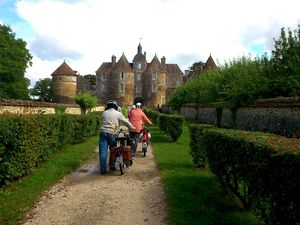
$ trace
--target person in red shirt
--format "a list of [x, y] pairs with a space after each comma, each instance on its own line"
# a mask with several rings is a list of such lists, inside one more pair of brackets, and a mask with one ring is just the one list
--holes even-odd
[[136, 108], [133, 108], [130, 112], [130, 116], [129, 120], [131, 124], [135, 127], [135, 130], [130, 130], [130, 138], [132, 138], [131, 147], [131, 148], [133, 155], [135, 155], [138, 143], [138, 138], [139, 140], [140, 133], [143, 127], [143, 122], [147, 123], [148, 125], [152, 125], [152, 123], [144, 113], [142, 110], [142, 105], [139, 101], [137, 104], [136, 102]]

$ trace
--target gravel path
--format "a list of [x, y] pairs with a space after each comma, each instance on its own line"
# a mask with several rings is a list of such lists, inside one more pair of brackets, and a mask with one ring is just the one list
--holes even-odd
[[[98, 153], [96, 149], [90, 161], [83, 165], [75, 172], [67, 176], [61, 181], [54, 186], [42, 196], [40, 200], [27, 216], [25, 225], [113, 225], [117, 224], [122, 225], [167, 225], [166, 218], [166, 209], [164, 193], [158, 171], [154, 162], [151, 145], [150, 144], [146, 158], [142, 156], [142, 152], [139, 151], [135, 157], [133, 165], [128, 169], [125, 170], [125, 174], [121, 176], [118, 170], [108, 175], [104, 176], [99, 175], [99, 170]], [[139, 145], [138, 149], [142, 149]]]

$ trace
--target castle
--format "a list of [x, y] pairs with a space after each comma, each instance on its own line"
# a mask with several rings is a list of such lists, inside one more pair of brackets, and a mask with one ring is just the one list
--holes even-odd
[[[74, 103], [74, 98], [77, 92], [89, 91], [98, 97], [99, 103], [105, 105], [108, 100], [113, 99], [117, 101], [122, 106], [128, 106], [140, 100], [145, 106], [152, 107], [159, 107], [165, 104], [168, 100], [172, 92], [179, 86], [183, 84], [183, 78], [189, 79], [193, 77], [189, 74], [184, 75], [177, 64], [168, 64], [163, 56], [160, 61], [156, 54], [149, 63], [146, 59], [146, 52], [142, 53], [142, 47], [140, 43], [137, 48], [137, 53], [130, 64], [123, 52], [119, 60], [113, 55], [110, 62], [105, 62], [96, 70], [96, 87], [93, 86], [75, 71], [70, 68], [65, 62], [52, 73], [53, 88], [54, 94], [54, 102], [61, 103]], [[208, 67], [216, 67], [211, 55], [208, 60], [204, 65], [204, 71]]]
[[119, 60], [113, 55], [110, 62], [105, 62], [100, 66], [96, 72], [96, 93], [101, 103], [105, 103], [108, 99], [114, 99], [119, 103], [124, 106], [130, 105], [137, 101], [143, 101], [143, 104], [150, 107], [163, 105], [167, 102], [170, 95], [183, 81], [183, 74], [178, 65], [176, 64], [167, 64], [165, 57], [161, 58], [161, 62], [158, 58], [156, 54], [150, 63], [147, 62], [146, 57], [146, 53], [142, 54], [142, 47], [140, 43], [137, 49], [137, 53], [134, 57], [131, 64], [129, 63], [126, 57], [123, 53]]

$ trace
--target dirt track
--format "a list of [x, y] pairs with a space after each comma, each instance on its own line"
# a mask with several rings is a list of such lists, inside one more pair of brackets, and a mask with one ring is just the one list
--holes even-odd
[[159, 173], [154, 162], [151, 146], [149, 146], [147, 156], [143, 157], [139, 146], [137, 155], [135, 156], [134, 163], [130, 168], [125, 170], [125, 174], [121, 176], [118, 170], [108, 175], [104, 176], [99, 175], [99, 170], [98, 153], [95, 149], [92, 159], [73, 173], [67, 176], [60, 182], [47, 191], [27, 217], [26, 225], [101, 225], [167, 225], [166, 218], [166, 209], [164, 191], [160, 180]]

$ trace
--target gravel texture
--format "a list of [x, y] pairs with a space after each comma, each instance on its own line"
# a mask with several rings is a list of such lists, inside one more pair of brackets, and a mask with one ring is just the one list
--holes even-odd
[[167, 225], [165, 197], [158, 170], [154, 162], [151, 145], [149, 145], [146, 158], [142, 156], [141, 147], [139, 144], [137, 154], [134, 159], [133, 164], [129, 169], [125, 169], [125, 174], [121, 176], [119, 170], [103, 176], [99, 174], [98, 153], [96, 149], [92, 158], [71, 174], [65, 177], [61, 181], [45, 192], [36, 205], [27, 216], [24, 225], [113, 225], [117, 224], [122, 225]]

